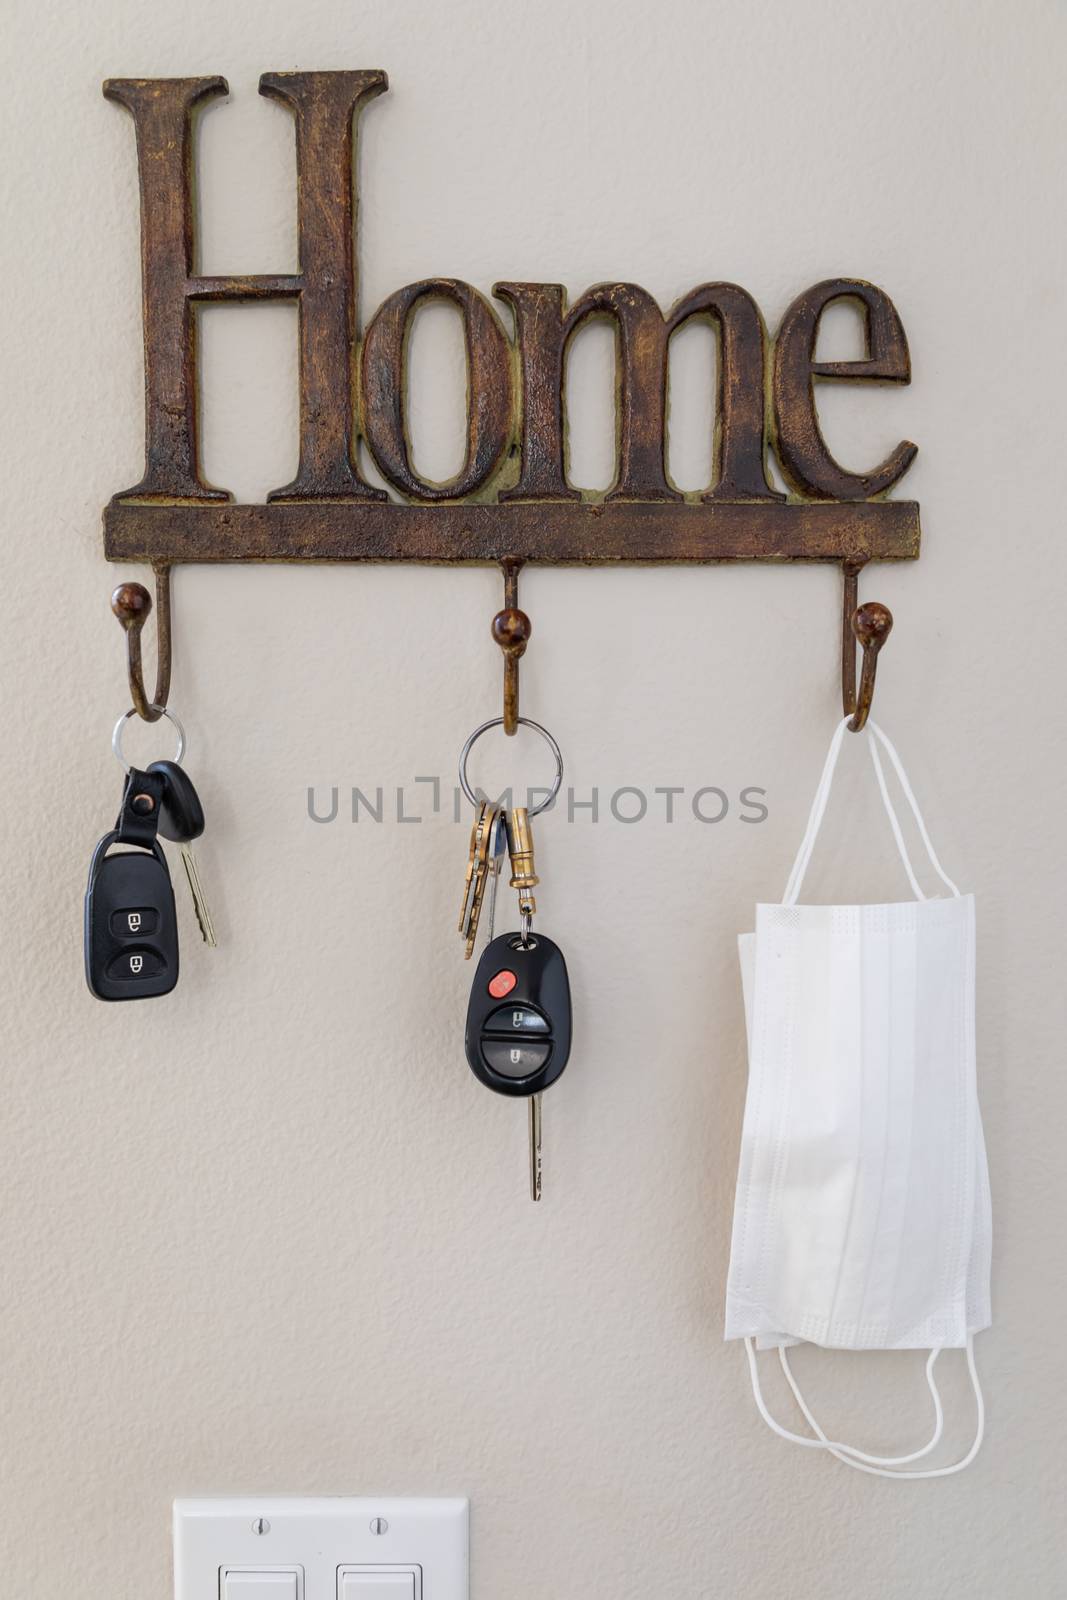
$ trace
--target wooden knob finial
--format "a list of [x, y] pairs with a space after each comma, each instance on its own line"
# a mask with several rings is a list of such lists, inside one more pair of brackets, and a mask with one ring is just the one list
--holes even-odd
[[855, 637], [865, 651], [869, 651], [876, 654], [885, 642], [893, 626], [892, 614], [886, 606], [877, 602], [869, 602], [857, 607], [852, 620], [852, 627]]
[[507, 607], [494, 616], [491, 626], [492, 636], [496, 642], [506, 654], [516, 658], [524, 653], [532, 633], [532, 624], [526, 613], [516, 607]]
[[127, 631], [134, 629], [138, 631], [142, 628], [152, 609], [152, 599], [150, 593], [142, 584], [135, 582], [128, 582], [120, 585], [114, 590], [111, 600], [111, 607], [114, 614]]

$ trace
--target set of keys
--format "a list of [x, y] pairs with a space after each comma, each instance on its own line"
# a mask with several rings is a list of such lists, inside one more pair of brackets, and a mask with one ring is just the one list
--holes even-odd
[[[571, 1037], [571, 1002], [565, 959], [556, 944], [531, 930], [536, 907], [533, 891], [537, 884], [530, 817], [527, 808], [503, 809], [483, 800], [478, 807], [472, 834], [459, 926], [468, 959], [474, 951], [484, 898], [489, 897], [489, 939], [479, 961], [468, 1005], [465, 1035], [466, 1057], [477, 1079], [496, 1093], [528, 1099], [531, 1198], [539, 1202], [542, 1192], [542, 1093], [563, 1074], [569, 1056]], [[520, 930], [494, 937], [497, 889], [505, 846], [511, 859], [510, 885], [519, 893]]]
[[[204, 813], [194, 785], [178, 761], [156, 761], [145, 770], [129, 769], [115, 827], [99, 840], [91, 859], [85, 903], [85, 959], [88, 987], [98, 999], [114, 1001], [139, 999], [169, 994], [179, 979], [179, 952], [176, 913], [169, 868], [158, 835], [178, 843], [202, 938], [211, 948], [218, 944], [191, 845], [204, 832]], [[113, 846], [126, 847], [112, 853]]]

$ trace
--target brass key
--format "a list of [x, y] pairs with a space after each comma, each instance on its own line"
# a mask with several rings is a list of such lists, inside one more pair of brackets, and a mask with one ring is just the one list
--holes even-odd
[[466, 942], [465, 958], [469, 959], [473, 952], [482, 905], [491, 862], [490, 849], [498, 807], [484, 800], [479, 807], [473, 828], [458, 930]]
[[478, 854], [488, 807], [488, 803], [484, 801], [478, 807], [472, 829], [458, 929], [461, 934], [465, 934], [469, 916], [472, 891], [477, 870]]
[[180, 853], [186, 876], [193, 900], [195, 913], [204, 942], [211, 948], [217, 948], [217, 940], [212, 919], [203, 890], [197, 864], [189, 842], [181, 842]]

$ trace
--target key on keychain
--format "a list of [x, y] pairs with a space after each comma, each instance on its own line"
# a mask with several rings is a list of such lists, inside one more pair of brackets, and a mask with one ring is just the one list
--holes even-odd
[[[519, 807], [507, 817], [507, 842], [512, 872], [510, 886], [518, 891], [522, 932], [525, 940], [529, 935], [536, 904], [532, 891], [539, 881], [534, 865], [532, 829], [527, 808]], [[529, 1142], [532, 1199], [540, 1200], [542, 1185], [542, 1094], [538, 1092], [529, 1097]]]
[[488, 941], [492, 941], [495, 931], [496, 907], [503, 855], [507, 845], [507, 811], [502, 807], [496, 812], [489, 835], [488, 848]]
[[203, 890], [197, 864], [191, 847], [192, 841], [200, 837], [205, 827], [204, 812], [196, 790], [186, 771], [174, 761], [163, 760], [152, 763], [146, 771], [161, 778], [163, 787], [158, 826], [160, 835], [179, 844], [182, 862], [192, 897], [196, 916], [204, 942], [211, 948], [217, 948], [217, 941], [211, 916]]
[[566, 964], [558, 946], [541, 934], [530, 934], [526, 943], [518, 932], [496, 936], [483, 950], [472, 986], [466, 1022], [465, 1045], [468, 1062], [479, 1081], [500, 1095], [529, 1098], [531, 1197], [541, 1199], [541, 1094], [561, 1076], [568, 1062], [571, 1040], [571, 1002]]
[[[173, 891], [165, 857], [156, 837], [165, 781], [158, 775], [133, 769], [128, 774], [116, 827], [99, 841], [91, 860], [85, 902], [85, 964], [88, 987], [97, 998], [111, 1002], [165, 995], [176, 986], [179, 970], [178, 937]], [[132, 847], [115, 854], [108, 853], [116, 843]]]
[[[472, 830], [461, 912], [458, 929], [465, 942], [465, 958], [469, 959], [473, 953], [483, 900], [490, 872], [490, 846], [498, 813], [497, 807], [484, 800], [479, 807]], [[492, 871], [496, 871], [497, 861], [492, 857]]]
[[490, 905], [490, 939], [480, 959], [469, 1002], [465, 1042], [469, 1064], [481, 1082], [498, 1093], [528, 1098], [531, 1198], [539, 1202], [542, 1192], [542, 1093], [561, 1076], [569, 1056], [571, 1036], [571, 1002], [566, 965], [560, 949], [551, 941], [530, 931], [535, 905], [531, 890], [539, 882], [534, 866], [532, 833], [527, 808], [518, 808], [500, 818], [506, 832], [512, 868], [511, 886], [518, 890], [523, 932], [492, 937], [495, 892]]

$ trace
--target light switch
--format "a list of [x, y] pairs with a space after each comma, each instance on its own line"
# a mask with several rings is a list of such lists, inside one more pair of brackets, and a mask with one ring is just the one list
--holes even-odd
[[[468, 1501], [459, 1497], [430, 1498], [377, 1495], [370, 1497], [311, 1497], [267, 1496], [178, 1500], [174, 1508], [174, 1600], [424, 1600], [469, 1600]], [[7, 1590], [0, 1582], [0, 1600], [6, 1600]]]
[[222, 1600], [302, 1600], [300, 1575], [297, 1569], [227, 1569], [222, 1570]]
[[341, 1568], [338, 1574], [338, 1600], [421, 1600], [421, 1573], [416, 1568], [358, 1567]]

